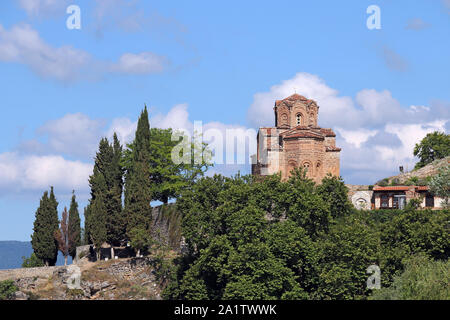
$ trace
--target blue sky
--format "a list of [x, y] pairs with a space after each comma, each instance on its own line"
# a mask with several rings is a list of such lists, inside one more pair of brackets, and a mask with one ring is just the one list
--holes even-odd
[[[105, 1], [25, 0], [0, 1], [0, 104], [2, 115], [0, 150], [0, 240], [29, 240], [35, 211], [43, 191], [54, 184], [61, 210], [68, 204], [71, 190], [75, 189], [80, 199], [80, 212], [88, 199], [87, 180], [99, 138], [118, 131], [123, 142], [131, 140], [136, 120], [145, 102], [150, 109], [152, 127], [190, 127], [194, 121], [200, 120], [209, 127], [246, 129], [273, 124], [272, 111], [274, 100], [284, 98], [295, 91], [316, 100], [320, 106], [319, 125], [333, 128], [337, 134], [337, 143], [341, 148], [341, 173], [347, 183], [369, 184], [397, 172], [399, 164], [413, 168], [412, 147], [428, 133], [435, 130], [448, 131], [450, 114], [450, 0], [397, 1], [239, 1], [160, 1], [118, 0]], [[72, 3], [81, 8], [81, 30], [68, 30], [66, 9]], [[369, 30], [366, 25], [368, 6], [375, 4], [381, 9], [381, 29]], [[249, 166], [218, 166], [213, 172], [233, 173], [238, 170], [249, 172]]]

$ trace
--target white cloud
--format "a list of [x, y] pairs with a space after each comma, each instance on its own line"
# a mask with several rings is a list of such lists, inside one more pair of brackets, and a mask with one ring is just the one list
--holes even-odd
[[58, 48], [54, 48], [45, 43], [40, 37], [38, 33], [28, 25], [15, 25], [9, 31], [5, 29], [0, 24], [0, 61], [20, 63], [26, 65], [41, 77], [62, 80], [66, 80], [77, 79], [91, 60], [90, 55], [83, 51], [75, 49], [70, 46], [65, 46]]
[[62, 154], [67, 156], [88, 159], [92, 159], [95, 154], [99, 140], [103, 133], [104, 121], [100, 120], [90, 119], [88, 116], [81, 113], [67, 114], [61, 118], [52, 120], [47, 122], [36, 130], [37, 136], [44, 136], [47, 141], [43, 143], [36, 139], [28, 140], [20, 143], [19, 150], [28, 154]]
[[67, 0], [17, 0], [20, 7], [26, 11], [28, 15], [33, 16], [45, 15], [58, 13], [65, 14], [65, 9], [70, 2]]
[[355, 130], [347, 130], [337, 127], [336, 126], [336, 131], [340, 133], [340, 135], [344, 138], [346, 142], [352, 144], [358, 148], [371, 137], [375, 136], [376, 135], [378, 131], [376, 130], [361, 129]]
[[92, 164], [84, 163], [80, 161], [73, 161], [67, 160], [58, 155], [36, 156], [22, 156], [17, 153], [2, 153], [0, 156], [0, 193], [5, 193], [29, 191], [41, 191], [46, 189], [50, 186], [53, 186], [61, 192], [69, 192], [72, 190], [76, 190], [81, 193], [87, 193], [88, 189], [88, 178], [92, 171]]
[[317, 101], [320, 107], [320, 122], [327, 124], [327, 123], [342, 124], [352, 122], [357, 117], [357, 113], [355, 109], [351, 98], [338, 96], [338, 91], [327, 86], [323, 80], [317, 76], [307, 73], [298, 73], [291, 79], [285, 80], [280, 84], [272, 86], [269, 92], [255, 93], [253, 102], [248, 111], [247, 116], [250, 123], [255, 126], [270, 126], [274, 125], [274, 114], [273, 109], [275, 101], [290, 96], [296, 91], [300, 94]]
[[112, 66], [112, 71], [130, 74], [147, 74], [160, 72], [164, 71], [165, 68], [168, 63], [168, 59], [166, 57], [157, 55], [151, 52], [144, 52], [138, 54], [128, 53], [124, 54], [120, 57], [118, 62]]
[[109, 73], [134, 74], [139, 74], [144, 75], [164, 71], [168, 63], [168, 59], [150, 52], [134, 53], [124, 53], [117, 62], [108, 62], [96, 59], [85, 51], [74, 48], [70, 46], [64, 46], [57, 48], [53, 47], [45, 42], [40, 36], [36, 30], [32, 29], [30, 25], [22, 24], [13, 26], [9, 31], [5, 29], [0, 24], [0, 61], [24, 64], [41, 77], [53, 79], [66, 82], [72, 82], [81, 79], [95, 79]]

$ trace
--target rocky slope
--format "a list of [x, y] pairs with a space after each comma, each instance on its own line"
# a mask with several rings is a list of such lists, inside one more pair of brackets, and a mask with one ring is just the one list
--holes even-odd
[[[162, 290], [165, 284], [165, 280], [160, 271], [162, 260], [158, 257], [144, 257], [94, 262], [82, 261], [77, 265], [65, 267], [33, 268], [35, 270], [26, 270], [21, 274], [19, 269], [11, 270], [9, 274], [3, 270], [4, 276], [9, 277], [16, 275], [15, 284], [19, 289], [15, 294], [16, 300], [160, 300]], [[74, 285], [73, 274], [75, 269], [81, 271], [81, 278], [78, 286]]]
[[425, 179], [428, 177], [436, 175], [439, 171], [440, 168], [450, 165], [450, 156], [445, 158], [437, 160], [419, 169], [410, 171], [408, 172], [402, 173], [398, 175], [386, 178], [390, 184], [394, 179], [400, 184], [404, 183], [408, 180], [413, 177], [417, 177], [419, 179]]

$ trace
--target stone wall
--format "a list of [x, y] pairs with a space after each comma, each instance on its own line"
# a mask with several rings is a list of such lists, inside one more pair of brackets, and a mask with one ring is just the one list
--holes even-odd
[[53, 275], [54, 272], [60, 270], [67, 268], [63, 266], [54, 266], [52, 267], [46, 267], [26, 268], [10, 269], [4, 270], [0, 270], [0, 281], [11, 279], [11, 280], [15, 280], [23, 278], [48, 278]]

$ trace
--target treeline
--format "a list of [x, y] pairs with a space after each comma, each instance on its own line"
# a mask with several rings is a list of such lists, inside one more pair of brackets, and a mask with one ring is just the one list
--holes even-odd
[[[403, 296], [396, 291], [403, 279], [412, 279], [411, 272], [429, 275], [429, 271], [406, 268], [408, 274], [401, 276], [412, 257], [420, 256], [421, 261], [447, 261], [450, 250], [450, 211], [418, 210], [413, 200], [405, 210], [387, 211], [358, 211], [352, 207], [347, 198], [347, 190], [341, 178], [327, 176], [319, 186], [306, 178], [304, 172], [298, 170], [285, 182], [276, 175], [261, 179], [250, 176], [239, 176], [228, 178], [218, 175], [201, 179], [188, 190], [184, 191], [177, 201], [177, 208], [183, 215], [182, 226], [189, 252], [175, 260], [175, 266], [165, 274], [170, 280], [163, 297], [171, 299], [366, 299], [374, 293], [367, 286], [367, 268], [374, 264], [381, 269], [381, 288], [396, 288], [381, 292], [381, 296]], [[450, 298], [447, 283], [435, 281], [433, 289], [439, 293], [431, 296]], [[448, 268], [440, 273], [449, 272], [447, 262], [435, 266], [430, 262], [430, 268]], [[399, 290], [409, 290], [405, 283]]]
[[58, 202], [55, 196], [53, 187], [50, 188], [50, 195], [46, 190], [40, 200], [40, 204], [35, 214], [34, 231], [31, 237], [31, 241], [33, 250], [31, 257], [27, 258], [23, 257], [24, 261], [22, 266], [27, 267], [50, 266], [55, 265], [59, 249], [65, 258], [65, 264], [67, 264], [67, 259], [69, 255], [74, 258], [76, 254], [76, 247], [81, 245], [81, 235], [80, 218], [75, 194], [73, 191], [69, 212], [65, 206], [61, 221], [59, 221], [58, 214]]
[[34, 266], [42, 262], [46, 265], [55, 265], [58, 248], [67, 258], [67, 255], [75, 256], [75, 248], [82, 243], [94, 245], [99, 259], [100, 248], [107, 243], [111, 248], [111, 255], [114, 256], [114, 247], [129, 243], [139, 255], [153, 244], [153, 237], [150, 232], [151, 222], [151, 201], [167, 203], [171, 199], [178, 197], [182, 190], [187, 188], [206, 172], [209, 165], [208, 159], [201, 157], [206, 147], [203, 143], [200, 149], [192, 144], [188, 156], [192, 159], [204, 159], [199, 163], [190, 162], [179, 164], [172, 163], [171, 150], [185, 137], [181, 136], [179, 141], [172, 141], [172, 129], [150, 128], [147, 108], [145, 107], [139, 118], [134, 140], [124, 149], [115, 132], [111, 142], [106, 138], [101, 139], [96, 156], [92, 175], [89, 177], [90, 197], [88, 205], [84, 210], [85, 224], [83, 230], [79, 227], [80, 223], [75, 195], [68, 213], [64, 210], [62, 220], [58, 222], [57, 200], [51, 187], [50, 197], [46, 191], [37, 210], [32, 239], [34, 255], [23, 263]]

